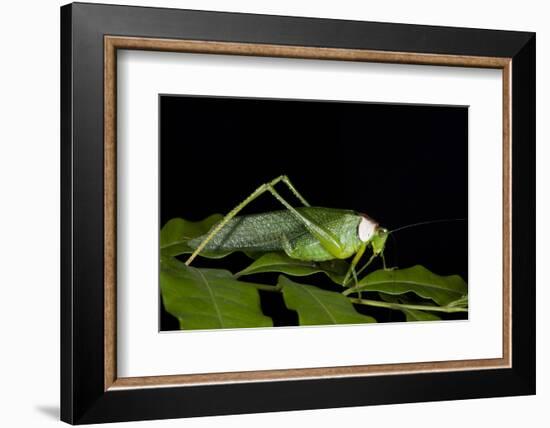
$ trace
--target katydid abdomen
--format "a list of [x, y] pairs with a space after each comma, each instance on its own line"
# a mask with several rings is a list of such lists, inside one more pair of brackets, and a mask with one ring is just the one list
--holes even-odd
[[[311, 234], [300, 220], [288, 210], [280, 210], [266, 213], [238, 216], [232, 218], [207, 244], [202, 251], [206, 253], [226, 252], [236, 250], [254, 252], [284, 251], [291, 258], [310, 261], [324, 261], [334, 259], [334, 255], [330, 254], [323, 246], [320, 241]], [[312, 222], [323, 227], [338, 239], [342, 245], [343, 251], [340, 258], [346, 258], [356, 253], [363, 243], [359, 235], [359, 226], [365, 217], [353, 211], [320, 207], [298, 207], [297, 211]], [[190, 247], [197, 248], [209, 233], [187, 242]]]

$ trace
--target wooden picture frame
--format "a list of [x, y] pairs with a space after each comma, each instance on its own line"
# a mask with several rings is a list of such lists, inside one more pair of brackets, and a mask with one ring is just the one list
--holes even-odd
[[[61, 8], [62, 193], [61, 394], [61, 419], [74, 424], [331, 407], [528, 394], [535, 393], [535, 209], [534, 185], [535, 145], [535, 34], [529, 33], [240, 14], [85, 4], [75, 3]], [[503, 93], [503, 289], [502, 358], [394, 364], [139, 377], [117, 377], [116, 363], [116, 53], [119, 49], [292, 58], [488, 68], [502, 69]], [[265, 397], [260, 401], [251, 399], [256, 396]]]

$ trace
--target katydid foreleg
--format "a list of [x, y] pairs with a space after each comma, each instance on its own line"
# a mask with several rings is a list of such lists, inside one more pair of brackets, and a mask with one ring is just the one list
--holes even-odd
[[355, 268], [363, 255], [368, 245], [368, 242], [364, 242], [360, 247], [351, 261], [350, 266], [347, 272], [343, 281], [342, 285], [345, 286], [349, 280], [351, 275], [352, 275], [354, 279], [356, 284], [357, 284], [358, 280], [358, 275], [355, 269]]
[[[358, 277], [374, 260], [378, 255], [379, 254], [373, 253], [369, 259], [360, 269], [356, 271], [354, 269], [355, 277]], [[343, 282], [343, 286], [347, 286], [351, 278], [350, 277], [349, 273], [347, 273], [345, 278]], [[356, 265], [357, 263], [360, 260], [357, 260]]]

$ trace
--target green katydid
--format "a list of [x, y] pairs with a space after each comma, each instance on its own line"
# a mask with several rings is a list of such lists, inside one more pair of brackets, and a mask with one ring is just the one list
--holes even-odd
[[[357, 281], [357, 277], [377, 256], [381, 257], [385, 268], [384, 250], [387, 238], [390, 232], [368, 216], [351, 210], [317, 207], [312, 207], [296, 189], [287, 176], [283, 175], [259, 187], [232, 210], [206, 234], [192, 239], [188, 243], [194, 251], [185, 263], [189, 265], [203, 250], [211, 253], [238, 250], [254, 252], [283, 251], [291, 258], [306, 261], [316, 262], [353, 257], [342, 285], [346, 286], [352, 277]], [[258, 197], [266, 192], [270, 193], [287, 209], [258, 214], [238, 216], [240, 211]], [[297, 198], [303, 206], [295, 208], [278, 193], [275, 187], [280, 182], [284, 183]], [[356, 272], [356, 267], [369, 246], [373, 249], [371, 257], [360, 270]]]

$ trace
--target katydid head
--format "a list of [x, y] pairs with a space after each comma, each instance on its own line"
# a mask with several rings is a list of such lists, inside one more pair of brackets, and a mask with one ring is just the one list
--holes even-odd
[[375, 254], [379, 254], [383, 251], [385, 247], [386, 241], [389, 235], [389, 231], [385, 228], [379, 227], [376, 232], [372, 239], [371, 246], [372, 244], [373, 253]]

